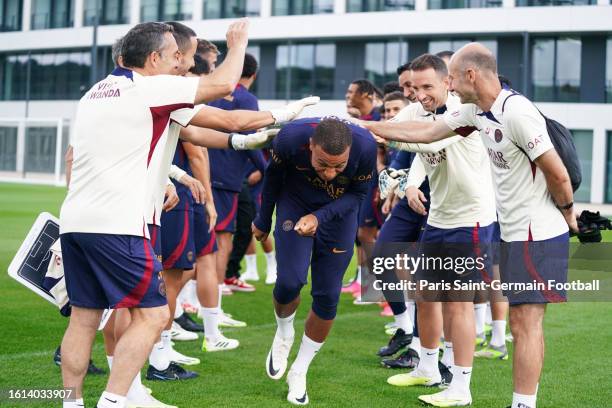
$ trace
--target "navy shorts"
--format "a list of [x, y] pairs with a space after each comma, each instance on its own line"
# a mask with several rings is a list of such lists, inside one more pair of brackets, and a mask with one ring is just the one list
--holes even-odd
[[252, 186], [249, 186], [249, 191], [252, 199], [255, 206], [256, 212], [256, 214], [259, 214], [262, 202], [262, 198], [263, 182], [260, 181], [260, 182]]
[[382, 243], [387, 242], [417, 242], [426, 222], [426, 217], [415, 213], [408, 205], [406, 198], [402, 198], [392, 210], [389, 218], [384, 223], [378, 236], [377, 241]]
[[161, 230], [159, 226], [154, 224], [147, 224], [150, 238], [150, 242], [157, 260], [162, 263], [161, 235]]
[[425, 259], [430, 262], [429, 267], [419, 267], [416, 272], [416, 279], [420, 282], [426, 281], [431, 283], [444, 284], [450, 286], [436, 286], [438, 290], [430, 291], [437, 296], [424, 300], [447, 301], [473, 301], [473, 291], [454, 291], [455, 284], [490, 282], [492, 275], [492, 242], [494, 230], [494, 223], [486, 226], [463, 227], [444, 229], [426, 225], [420, 240], [421, 246], [421, 252]]
[[299, 294], [301, 289], [307, 282], [308, 271], [310, 266], [311, 270], [312, 287], [311, 294], [313, 299], [312, 310], [316, 315], [325, 320], [330, 320], [335, 317], [342, 284], [343, 276], [349, 264], [353, 254], [355, 237], [357, 232], [357, 209], [353, 210], [342, 217], [334, 219], [318, 226], [317, 231], [314, 237], [302, 237], [293, 230], [295, 224], [302, 216], [312, 213], [295, 202], [285, 194], [281, 196], [277, 203], [276, 212], [276, 223], [274, 233], [278, 274], [273, 293], [274, 297], [279, 304], [287, 304], [294, 300]]
[[359, 227], [375, 227], [380, 229], [384, 222], [384, 218], [381, 209], [381, 203], [376, 201], [379, 194], [378, 185], [373, 182], [369, 184], [367, 195], [361, 203], [359, 211]]
[[164, 270], [175, 269], [191, 270], [193, 267], [196, 257], [194, 237], [194, 214], [193, 210], [190, 206], [187, 210], [178, 210], [164, 211], [161, 216], [161, 238], [163, 266]]
[[238, 202], [238, 193], [232, 191], [213, 188], [212, 191], [215, 205], [218, 215], [217, 223], [214, 229], [217, 232], [227, 232], [234, 233], [236, 228], [236, 221]]
[[207, 255], [217, 251], [216, 238], [214, 229], [209, 233], [209, 224], [206, 211], [204, 205], [200, 204], [194, 204], [193, 224], [194, 226], [194, 237], [196, 257]]
[[156, 258], [150, 241], [143, 237], [123, 235], [88, 233], [65, 233], [60, 236], [67, 292], [71, 305], [84, 308], [102, 309], [109, 308], [143, 308], [167, 305], [165, 286], [161, 274], [162, 266]]
[[[502, 283], [515, 285], [502, 292], [508, 299], [510, 305], [556, 303], [567, 301], [566, 290], [558, 290], [553, 286], [548, 285], [550, 280], [559, 283], [566, 283], [568, 278], [569, 238], [569, 234], [565, 233], [559, 236], [544, 241], [528, 241], [502, 242], [500, 249], [500, 273]], [[535, 284], [533, 289], [521, 287], [521, 284]], [[544, 287], [537, 287], [536, 283]]]
[[494, 228], [492, 242], [492, 247], [493, 265], [499, 265], [500, 261], [500, 244], [501, 240], [500, 233], [500, 227], [498, 222], [494, 222]]
[[[402, 198], [392, 210], [390, 216], [383, 225], [374, 246], [373, 257], [393, 257], [397, 254], [402, 253], [411, 253], [415, 255], [418, 248], [418, 244], [410, 244], [418, 241], [425, 224], [427, 217], [418, 214], [411, 209], [408, 204], [406, 198]], [[382, 290], [383, 294], [393, 311], [394, 315], [402, 314], [406, 309], [404, 291], [390, 290]], [[398, 283], [399, 279], [395, 270], [385, 270], [379, 278], [386, 283]], [[362, 278], [362, 282], [367, 281]]]

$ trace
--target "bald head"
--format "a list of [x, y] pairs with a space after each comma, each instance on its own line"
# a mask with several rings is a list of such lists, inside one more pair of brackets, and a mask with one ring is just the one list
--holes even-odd
[[452, 56], [450, 63], [455, 64], [458, 70], [463, 71], [471, 68], [479, 71], [497, 76], [497, 66], [495, 57], [492, 52], [480, 43], [475, 42], [465, 45]]

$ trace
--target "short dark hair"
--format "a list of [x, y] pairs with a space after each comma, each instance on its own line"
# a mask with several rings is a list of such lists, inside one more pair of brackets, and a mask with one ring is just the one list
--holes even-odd
[[113, 44], [111, 50], [111, 56], [113, 61], [115, 65], [119, 65], [119, 59], [122, 55], [122, 51], [123, 37], [119, 37]]
[[448, 69], [446, 63], [439, 56], [431, 54], [424, 54], [414, 59], [411, 63], [410, 69], [414, 71], [423, 71], [431, 68], [437, 73], [442, 76], [448, 76]]
[[173, 22], [167, 22], [165, 23], [173, 27], [173, 35], [177, 44], [179, 51], [184, 53], [190, 48], [191, 44], [191, 38], [197, 37], [195, 31], [189, 27], [181, 23], [172, 21]]
[[402, 89], [397, 81], [390, 81], [392, 82], [388, 82], [383, 85], [383, 93], [385, 97], [389, 94], [400, 91], [401, 93]]
[[389, 101], [399, 100], [408, 105], [409, 101], [404, 95], [402, 91], [395, 91], [385, 95], [383, 102], [383, 104]]
[[377, 93], [380, 94], [380, 91], [377, 92], [377, 90], [374, 84], [366, 79], [360, 79], [350, 82], [353, 84], [357, 85], [357, 91], [361, 94], [368, 94], [373, 96]]
[[311, 138], [313, 144], [320, 146], [326, 154], [335, 155], [339, 155], [345, 152], [346, 148], [351, 146], [352, 142], [352, 132], [347, 122], [337, 118], [330, 118], [332, 117], [322, 119], [315, 129], [315, 130]]
[[445, 58], [449, 58], [449, 59], [453, 56], [454, 52], [453, 51], [445, 50], [446, 51], [441, 51], [435, 54], [437, 56], [443, 59]]
[[216, 54], [220, 54], [220, 53], [217, 46], [213, 43], [205, 39], [198, 39], [197, 43], [198, 41], [197, 49], [196, 53], [203, 56], [211, 52], [215, 53]]
[[146, 23], [141, 23], [135, 26], [124, 36], [121, 48], [121, 53], [124, 65], [129, 68], [143, 68], [147, 59], [152, 52], [160, 52], [163, 47], [165, 42], [164, 38], [165, 34], [173, 32], [173, 27], [167, 24], [158, 22], [148, 22]]
[[195, 54], [194, 57], [194, 66], [188, 71], [191, 73], [197, 75], [202, 75], [209, 74], [210, 72], [210, 66], [207, 60], [204, 59], [204, 58], [197, 54]]
[[402, 74], [402, 73], [411, 69], [410, 67], [411, 63], [412, 62], [408, 62], [398, 67], [396, 71], [398, 76]]
[[503, 88], [512, 88], [512, 83], [510, 79], [503, 75], [498, 75], [498, 77], [500, 84]]
[[248, 53], [245, 54], [245, 55], [242, 73], [241, 76], [243, 78], [249, 78], [256, 74], [258, 70], [258, 63], [254, 56]]

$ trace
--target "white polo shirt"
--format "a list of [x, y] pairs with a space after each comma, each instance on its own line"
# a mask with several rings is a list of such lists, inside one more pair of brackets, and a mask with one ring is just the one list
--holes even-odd
[[148, 182], [150, 184], [148, 188], [151, 193], [145, 219], [146, 223], [161, 226], [160, 220], [165, 196], [165, 188], [168, 182], [168, 178], [179, 139], [181, 124], [188, 124], [197, 113], [201, 110], [204, 105], [198, 105], [192, 109], [185, 108], [173, 111], [170, 117], [170, 121], [166, 130], [166, 136], [160, 140], [154, 151], [149, 165]]
[[[61, 233], [76, 232], [143, 236], [148, 237], [145, 218], [151, 195], [147, 181], [147, 169], [158, 142], [165, 137], [172, 112], [185, 108], [192, 108], [198, 87], [199, 78], [188, 78], [167, 75], [143, 76], [128, 69], [116, 68], [113, 73], [92, 87], [79, 102], [76, 115], [72, 144], [74, 151], [71, 183], [60, 213]], [[174, 121], [183, 120], [177, 116]]]
[[444, 114], [444, 119], [448, 126], [460, 135], [466, 135], [478, 129], [487, 150], [492, 171], [501, 233], [501, 238], [505, 241], [540, 241], [558, 236], [568, 231], [568, 227], [561, 213], [556, 207], [548, 190], [544, 175], [534, 163], [538, 157], [549, 150], [554, 148], [548, 135], [544, 119], [532, 102], [522, 96], [514, 96], [508, 99], [502, 112], [502, 104], [512, 92], [505, 89], [498, 95], [489, 112], [484, 112], [473, 104], [465, 104]]
[[[486, 226], [496, 221], [495, 199], [486, 151], [478, 133], [475, 132], [466, 137], [456, 136], [432, 144], [400, 143], [399, 148], [417, 152], [429, 179], [430, 191], [430, 208], [427, 223], [431, 226], [444, 229], [466, 227], [473, 227], [478, 223], [482, 226]], [[441, 119], [443, 112], [435, 113], [426, 111], [420, 103], [414, 103], [404, 108], [394, 119], [401, 121], [420, 121], [429, 122]], [[449, 110], [457, 109], [461, 104], [458, 97], [449, 93], [445, 107]], [[408, 185], [419, 186], [425, 178], [410, 169]]]

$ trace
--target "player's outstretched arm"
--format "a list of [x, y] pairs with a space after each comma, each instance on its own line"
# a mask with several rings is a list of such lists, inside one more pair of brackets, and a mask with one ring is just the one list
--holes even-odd
[[362, 122], [362, 125], [376, 135], [385, 139], [402, 142], [419, 143], [430, 143], [455, 135], [454, 131], [443, 121], [426, 122], [408, 121], [395, 123], [391, 122]]
[[237, 110], [228, 111], [209, 106], [205, 106], [191, 119], [190, 124], [194, 126], [232, 132], [240, 132], [259, 129], [271, 125], [275, 125], [283, 124], [296, 118], [302, 111], [305, 107], [313, 105], [319, 102], [320, 98], [312, 96], [288, 104], [282, 108], [267, 111]]
[[246, 135], [234, 133], [230, 134], [210, 129], [191, 126], [186, 128], [182, 128], [180, 134], [180, 139], [202, 147], [224, 149], [228, 148], [235, 150], [247, 150], [260, 149], [267, 146], [280, 130], [274, 129], [263, 130], [252, 134]]
[[209, 75], [201, 77], [195, 99], [195, 104], [199, 104], [221, 98], [232, 93], [238, 82], [242, 73], [244, 58], [248, 41], [248, 33], [249, 23], [248, 19], [241, 19], [230, 25], [226, 34], [226, 38], [228, 50], [223, 63]]

